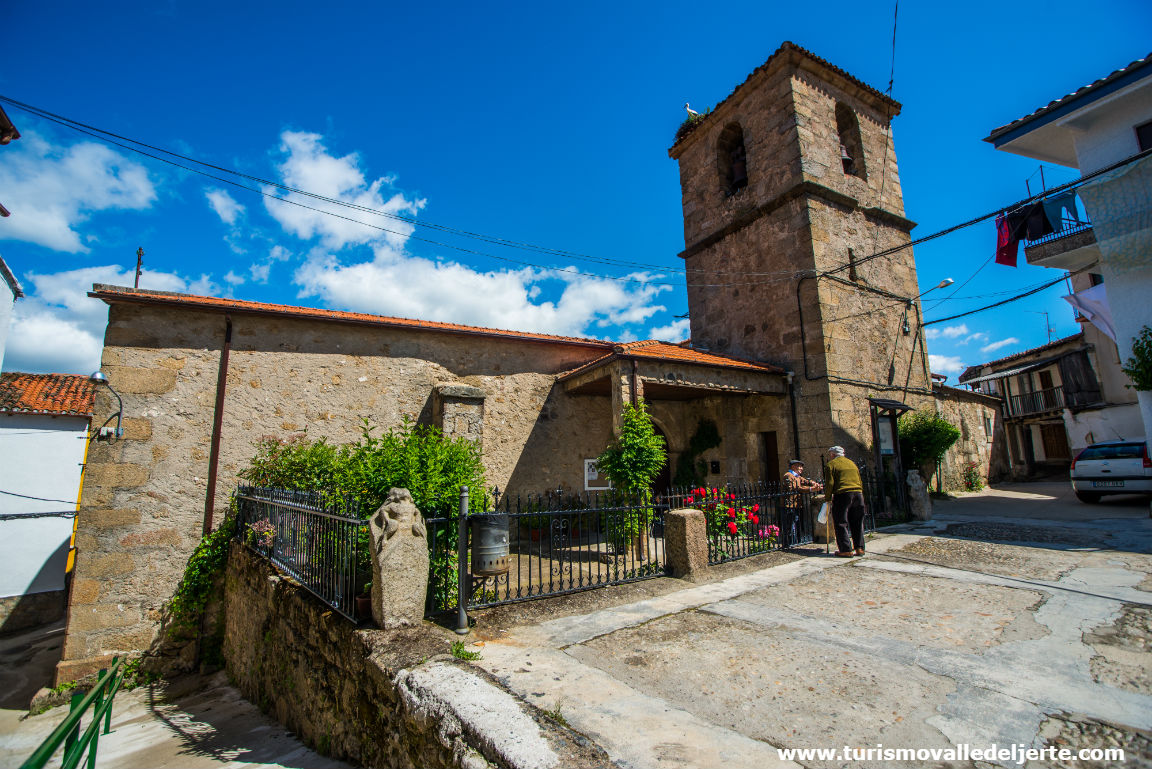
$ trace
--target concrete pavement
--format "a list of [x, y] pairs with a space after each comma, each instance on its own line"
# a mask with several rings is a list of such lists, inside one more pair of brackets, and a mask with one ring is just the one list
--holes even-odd
[[[876, 538], [863, 559], [810, 558], [645, 600], [516, 628], [477, 644], [481, 665], [521, 696], [546, 710], [555, 709], [624, 767], [748, 767], [797, 765], [782, 759], [776, 749], [857, 747], [930, 748], [1023, 744], [1029, 746], [1126, 747], [1130, 766], [1152, 765], [1152, 687], [1150, 683], [1152, 532], [1145, 500], [1121, 498], [1096, 507], [1077, 503], [1063, 483], [997, 489], [938, 504], [935, 520]], [[879, 766], [883, 762], [805, 759], [803, 766]]]

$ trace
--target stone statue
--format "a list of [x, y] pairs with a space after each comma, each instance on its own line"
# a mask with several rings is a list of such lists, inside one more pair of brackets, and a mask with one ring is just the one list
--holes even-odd
[[918, 470], [912, 469], [907, 472], [907, 482], [912, 518], [916, 520], [930, 520], [933, 514], [931, 500], [928, 489]]
[[402, 488], [392, 488], [389, 493], [386, 502], [374, 513], [369, 522], [373, 559], [373, 572], [371, 596], [373, 618], [380, 627], [386, 629], [419, 623], [423, 619], [427, 592], [429, 557], [426, 530], [421, 513], [414, 504], [410, 492]]

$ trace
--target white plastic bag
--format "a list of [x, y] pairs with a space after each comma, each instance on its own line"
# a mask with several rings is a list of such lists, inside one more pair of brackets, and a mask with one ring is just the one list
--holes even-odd
[[828, 510], [828, 506], [827, 502], [823, 502], [821, 506], [818, 513], [816, 521], [821, 525], [824, 525], [827, 521]]

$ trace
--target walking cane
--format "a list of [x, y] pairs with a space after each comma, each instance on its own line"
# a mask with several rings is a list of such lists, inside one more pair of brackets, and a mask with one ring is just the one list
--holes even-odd
[[826, 554], [830, 554], [830, 537], [829, 528], [831, 513], [831, 501], [830, 497], [826, 495], [826, 504], [829, 506], [825, 516], [825, 536]]

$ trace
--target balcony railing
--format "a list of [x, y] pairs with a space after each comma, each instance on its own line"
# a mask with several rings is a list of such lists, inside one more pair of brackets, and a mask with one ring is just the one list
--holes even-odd
[[1061, 385], [1052, 388], [1010, 396], [1009, 401], [1009, 416], [1020, 416], [1063, 409], [1066, 405]]
[[1025, 241], [1024, 246], [1028, 249], [1063, 239], [1087, 230], [1092, 230], [1092, 222], [1084, 221], [1071, 222], [1065, 221], [1063, 229], [1057, 230], [1033, 241]]

